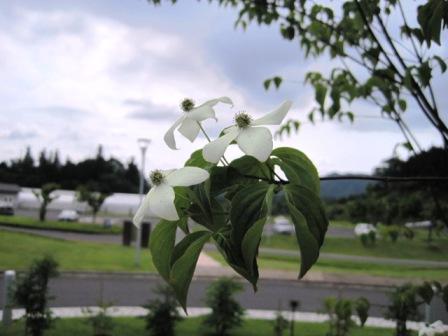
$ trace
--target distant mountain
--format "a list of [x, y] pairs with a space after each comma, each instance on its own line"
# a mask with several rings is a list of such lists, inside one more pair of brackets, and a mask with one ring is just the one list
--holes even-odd
[[[321, 197], [328, 200], [332, 199], [336, 199], [363, 194], [366, 190], [367, 186], [373, 182], [362, 180], [335, 180], [333, 181], [321, 181]], [[340, 176], [340, 174], [331, 174], [327, 176]], [[349, 174], [343, 174], [346, 175], [351, 175]]]

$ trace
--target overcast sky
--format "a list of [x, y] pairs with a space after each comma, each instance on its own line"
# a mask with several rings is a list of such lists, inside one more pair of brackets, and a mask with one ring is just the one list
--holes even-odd
[[[304, 74], [311, 70], [327, 71], [330, 67], [328, 59], [306, 60], [297, 44], [281, 39], [277, 26], [261, 27], [252, 24], [246, 32], [233, 28], [237, 12], [203, 2], [184, 0], [176, 6], [167, 5], [155, 8], [142, 0], [99, 0], [93, 1], [42, 0], [38, 1], [0, 1], [0, 161], [16, 158], [24, 153], [26, 146], [31, 146], [34, 156], [41, 150], [58, 150], [62, 158], [77, 160], [94, 155], [99, 144], [103, 145], [105, 154], [127, 162], [131, 157], [139, 157], [137, 137], [152, 138], [147, 165], [151, 168], [169, 168], [181, 166], [191, 152], [205, 144], [203, 137], [192, 144], [176, 135], [180, 151], [173, 152], [163, 142], [164, 133], [179, 115], [179, 102], [185, 97], [193, 97], [197, 103], [220, 96], [230, 96], [236, 104], [233, 110], [226, 106], [218, 107], [219, 124], [209, 120], [204, 125], [214, 136], [231, 122], [234, 113], [243, 110], [255, 116], [271, 111], [287, 98], [295, 102], [288, 117], [303, 120], [314, 105], [312, 89], [302, 84]], [[276, 142], [275, 146], [291, 146], [303, 150], [316, 164], [321, 174], [332, 172], [369, 172], [384, 159], [391, 156], [395, 144], [404, 141], [397, 128], [387, 120], [364, 119], [351, 125], [347, 123], [327, 122], [314, 125], [305, 124], [298, 134]], [[440, 144], [439, 138], [411, 104], [406, 117], [424, 147]], [[280, 90], [266, 92], [262, 85], [263, 79], [279, 74], [287, 79]], [[379, 115], [375, 107], [360, 102], [353, 106], [353, 110], [364, 115]], [[447, 94], [439, 95], [448, 84], [445, 76], [436, 83], [442, 109], [448, 108]], [[227, 156], [234, 157], [241, 154], [233, 148]], [[440, 49], [443, 55], [448, 56], [447, 50]]]

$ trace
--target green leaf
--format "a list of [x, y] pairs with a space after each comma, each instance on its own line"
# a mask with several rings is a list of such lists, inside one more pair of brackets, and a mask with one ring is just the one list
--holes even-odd
[[266, 79], [263, 83], [264, 89], [267, 90], [269, 89], [272, 79]]
[[188, 291], [200, 253], [204, 245], [209, 239], [211, 236], [211, 232], [205, 231], [197, 231], [186, 236], [175, 248], [172, 255], [171, 263], [172, 265], [170, 275], [170, 283], [174, 290], [177, 298], [182, 307], [186, 312], [186, 304]]
[[298, 242], [301, 256], [301, 266], [299, 276], [301, 279], [317, 260], [319, 255], [319, 250], [323, 243], [326, 231], [328, 227], [328, 223], [322, 203], [316, 194], [304, 186], [296, 184], [289, 184], [284, 186], [285, 198], [288, 209], [295, 227], [296, 238]]
[[204, 169], [208, 169], [213, 166], [215, 165], [204, 160], [202, 153], [202, 149], [193, 152], [190, 157], [185, 163], [185, 166], [198, 167]]
[[[249, 272], [251, 279], [258, 279], [259, 275], [258, 271], [258, 267], [256, 259], [258, 254], [258, 250], [260, 243], [265, 223], [266, 223], [267, 217], [263, 217], [254, 223], [247, 231], [243, 238], [241, 245], [242, 254], [245, 266], [245, 269]], [[253, 284], [255, 292], [257, 290], [256, 281]]]
[[425, 62], [419, 67], [418, 68], [418, 77], [420, 81], [421, 85], [425, 87], [428, 86], [430, 81], [432, 77], [432, 69], [429, 64], [429, 62]]
[[[428, 0], [425, 5], [419, 6], [417, 10], [418, 12], [417, 18], [428, 46], [430, 46], [432, 41], [433, 41], [440, 45], [440, 41], [441, 27], [446, 17], [444, 18], [445, 13], [448, 11], [448, 4], [446, 0]], [[446, 20], [444, 24], [447, 24]]]
[[321, 110], [324, 110], [324, 106], [327, 90], [327, 88], [323, 85], [319, 83], [315, 85], [315, 98], [316, 100], [319, 104], [321, 108]]
[[[262, 178], [271, 178], [271, 172], [267, 164], [263, 162], [259, 162], [258, 160], [251, 156], [246, 155], [242, 157], [235, 160], [230, 163], [230, 167], [235, 169], [241, 175], [245, 175], [254, 176]], [[251, 179], [254, 181], [248, 181], [251, 182], [257, 181], [255, 179]]]
[[280, 147], [273, 150], [271, 155], [278, 159], [272, 159], [272, 162], [279, 166], [291, 183], [300, 184], [305, 186], [317, 194], [319, 194], [320, 188], [320, 182], [318, 173], [316, 168], [309, 158], [302, 152], [296, 149], [285, 147]]
[[[231, 244], [236, 251], [231, 252], [237, 254], [232, 258], [238, 263], [238, 267], [244, 269], [244, 273], [239, 270], [235, 268], [234, 269], [249, 280], [253, 285], [255, 289], [258, 278], [258, 271], [255, 259], [257, 253], [263, 227], [267, 217], [270, 212], [275, 185], [270, 185], [260, 181], [259, 183], [246, 186], [240, 189], [233, 197], [230, 216], [232, 228], [230, 238]], [[242, 265], [239, 261], [243, 261]]]
[[404, 111], [406, 110], [407, 106], [407, 104], [405, 100], [401, 99], [399, 99], [398, 102], [398, 104], [401, 110]]
[[275, 85], [275, 86], [277, 90], [280, 86], [282, 82], [282, 78], [278, 76], [274, 76], [276, 77], [273, 77], [273, 81]]
[[155, 267], [161, 276], [169, 283], [170, 268], [171, 264], [170, 262], [172, 253], [174, 249], [175, 239], [176, 234], [177, 222], [175, 221], [171, 221], [161, 220], [156, 226], [151, 233], [150, 238], [149, 246], [152, 257], [153, 262]]
[[436, 55], [432, 58], [438, 62], [441, 69], [441, 72], [444, 73], [447, 69], [447, 65], [442, 58]]

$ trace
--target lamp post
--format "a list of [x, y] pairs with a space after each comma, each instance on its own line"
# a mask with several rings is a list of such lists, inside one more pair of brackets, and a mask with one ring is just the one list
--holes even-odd
[[[145, 162], [147, 148], [151, 141], [150, 139], [143, 138], [139, 138], [137, 142], [139, 147], [141, 151], [141, 167], [140, 171], [139, 190], [139, 195], [140, 205], [143, 199], [144, 187]], [[137, 227], [136, 245], [135, 254], [135, 265], [139, 267], [140, 266], [141, 244], [141, 227]]]

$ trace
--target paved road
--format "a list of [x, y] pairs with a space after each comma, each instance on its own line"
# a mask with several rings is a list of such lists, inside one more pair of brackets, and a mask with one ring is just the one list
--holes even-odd
[[[236, 297], [245, 308], [274, 310], [280, 308], [288, 310], [289, 300], [299, 300], [301, 304], [301, 311], [317, 312], [322, 310], [323, 301], [326, 297], [335, 296], [346, 298], [357, 298], [361, 296], [366, 297], [372, 304], [370, 315], [381, 318], [389, 301], [387, 295], [391, 289], [383, 286], [361, 286], [299, 281], [271, 280], [259, 280], [259, 290], [255, 294], [248, 282], [242, 282], [245, 290]], [[106, 274], [100, 275], [64, 274], [59, 278], [51, 281], [50, 286], [51, 293], [55, 298], [51, 305], [55, 307], [67, 307], [96, 305], [101, 298], [106, 301], [111, 301], [114, 305], [125, 306], [140, 306], [155, 296], [152, 291], [162, 283], [160, 277], [153, 275], [116, 275]], [[195, 307], [205, 307], [204, 301], [206, 290], [212, 280], [211, 278], [202, 277], [193, 280], [189, 294], [188, 306]], [[432, 310], [434, 319], [442, 319], [446, 324], [448, 317], [440, 300], [433, 304]], [[0, 277], [0, 287], [3, 287], [3, 279]], [[0, 305], [4, 304], [0, 297]]]
[[[337, 254], [333, 253], [320, 253], [320, 259], [360, 262], [366, 262], [374, 264], [391, 265], [413, 266], [425, 268], [448, 268], [448, 261], [434, 261], [407, 259], [375, 257]], [[18, 228], [3, 226], [0, 225], [0, 230], [4, 230], [18, 232], [30, 233], [43, 236], [68, 240], [96, 242], [103, 243], [121, 244], [121, 235], [75, 233], [49, 230], [39, 230], [24, 228]], [[298, 252], [293, 250], [261, 247], [260, 250], [260, 255], [272, 255], [294, 257], [298, 257]], [[206, 244], [206, 250], [217, 250], [214, 244]]]

